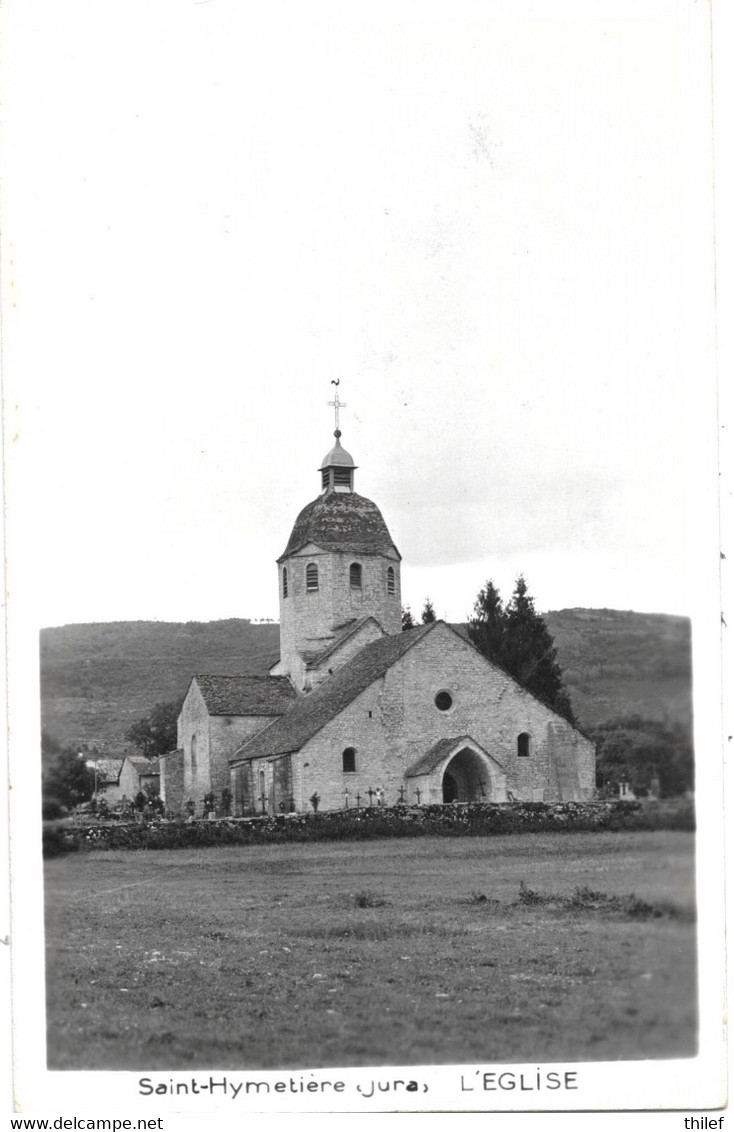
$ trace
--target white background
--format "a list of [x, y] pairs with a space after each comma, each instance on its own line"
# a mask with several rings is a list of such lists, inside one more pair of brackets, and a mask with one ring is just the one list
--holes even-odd
[[7, 3], [4, 227], [9, 454], [25, 489], [22, 529], [15, 532], [40, 625], [114, 619], [204, 620], [222, 617], [278, 617], [275, 568], [297, 513], [321, 489], [316, 469], [332, 442], [331, 380], [341, 380], [343, 442], [358, 464], [356, 489], [379, 503], [403, 558], [404, 599], [418, 612], [427, 594], [446, 619], [462, 620], [490, 576], [507, 598], [520, 571], [541, 609], [588, 606], [691, 614], [697, 582], [689, 554], [703, 493], [715, 491], [714, 292], [708, 22], [705, 6], [686, 2], [328, 4], [89, 0]]

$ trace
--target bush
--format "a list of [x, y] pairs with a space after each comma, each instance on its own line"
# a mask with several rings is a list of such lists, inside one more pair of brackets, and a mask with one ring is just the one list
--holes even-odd
[[65, 828], [65, 837], [75, 842], [72, 848], [164, 849], [249, 844], [431, 836], [496, 836], [513, 833], [645, 830], [664, 829], [693, 830], [695, 826], [692, 799], [680, 798], [658, 803], [630, 801], [575, 803], [484, 803], [417, 807], [399, 806], [240, 818], [168, 822], [153, 821], [140, 824], [120, 821]]
[[42, 820], [49, 821], [61, 818], [65, 816], [67, 812], [66, 808], [62, 804], [57, 798], [49, 797], [42, 798]]
[[387, 901], [379, 895], [369, 891], [365, 891], [358, 893], [355, 897], [355, 905], [360, 908], [367, 908], [382, 907], [386, 905]]
[[534, 890], [529, 888], [523, 880], [519, 888], [519, 903], [527, 906], [531, 906], [548, 902], [547, 898]]
[[78, 839], [72, 831], [60, 824], [44, 823], [42, 834], [42, 849], [44, 857], [55, 857], [69, 852], [76, 851], [79, 847]]

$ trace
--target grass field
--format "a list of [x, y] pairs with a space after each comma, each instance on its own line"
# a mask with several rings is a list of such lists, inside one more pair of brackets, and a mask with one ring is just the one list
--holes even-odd
[[[292, 1068], [334, 1066], [636, 1059], [693, 1056], [696, 1048], [696, 977], [692, 835], [678, 832], [516, 835], [492, 838], [430, 838], [149, 852], [87, 852], [46, 862], [48, 1065], [56, 1069]], [[635, 893], [637, 902], [614, 899]]]

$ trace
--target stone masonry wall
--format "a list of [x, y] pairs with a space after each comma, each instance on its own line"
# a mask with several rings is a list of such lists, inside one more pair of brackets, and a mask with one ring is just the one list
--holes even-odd
[[[326, 648], [333, 639], [334, 630], [354, 619], [373, 616], [387, 634], [401, 631], [401, 615], [400, 561], [386, 556], [352, 555], [340, 553], [326, 553], [312, 546], [278, 566], [280, 606], [281, 672], [294, 675], [299, 669], [298, 656]], [[312, 562], [318, 566], [320, 587], [314, 592], [306, 592], [306, 566]], [[349, 582], [349, 568], [354, 562], [362, 565], [362, 588], [352, 589]], [[390, 565], [395, 572], [395, 593], [390, 596], [387, 591], [387, 570]], [[283, 597], [282, 572], [284, 565], [288, 572], [288, 597]]]
[[215, 716], [210, 718], [210, 772], [211, 790], [219, 797], [223, 789], [230, 787], [230, 776], [229, 759], [243, 742], [274, 721], [272, 716]]
[[200, 691], [194, 680], [190, 686], [183, 704], [179, 718], [178, 733], [178, 745], [183, 751], [183, 766], [184, 778], [183, 783], [184, 801], [193, 800], [198, 813], [204, 797], [210, 790], [209, 731], [209, 713]]
[[160, 788], [161, 796], [165, 805], [167, 815], [176, 817], [181, 815], [184, 810], [184, 776], [183, 772], [184, 760], [184, 751], [179, 749], [164, 756], [160, 759]]
[[360, 630], [352, 635], [325, 658], [321, 664], [310, 669], [308, 675], [308, 686], [312, 690], [320, 685], [334, 672], [352, 659], [365, 645], [381, 638], [383, 633], [379, 626], [373, 621], [368, 621]]
[[[210, 716], [198, 686], [193, 682], [188, 692], [181, 711], [178, 730], [179, 744], [183, 751], [183, 782], [184, 802], [190, 799], [194, 801], [197, 814], [201, 809], [205, 795], [213, 791], [219, 800], [222, 791], [230, 786], [229, 758], [240, 744], [272, 722], [273, 716]], [[196, 751], [193, 756], [194, 739]]]
[[123, 797], [133, 800], [141, 789], [140, 776], [130, 760], [126, 758], [121, 769], [120, 778], [120, 788]]
[[[440, 739], [469, 735], [505, 769], [507, 790], [518, 800], [556, 800], [561, 789], [577, 797], [588, 797], [593, 789], [594, 746], [446, 626], [437, 625], [382, 677], [312, 738], [293, 759], [294, 796], [298, 810], [310, 809], [308, 798], [317, 791], [322, 809], [342, 808], [347, 790], [355, 805], [358, 791], [364, 805], [368, 788], [383, 788], [388, 805], [398, 801], [400, 785], [409, 786], [404, 773]], [[342, 771], [342, 751], [349, 746], [356, 748], [356, 772]], [[438, 691], [448, 691], [454, 700], [450, 711], [440, 712], [433, 701]], [[517, 756], [517, 736], [522, 732], [530, 734], [530, 756]], [[565, 768], [560, 778], [558, 769], [561, 758]], [[441, 801], [441, 797], [421, 801]]]

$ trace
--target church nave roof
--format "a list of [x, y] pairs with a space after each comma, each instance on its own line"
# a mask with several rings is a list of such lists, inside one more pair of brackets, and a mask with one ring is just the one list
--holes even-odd
[[289, 709], [297, 694], [286, 676], [227, 675], [198, 675], [194, 676], [210, 715], [217, 716], [280, 716]]
[[281, 754], [298, 750], [372, 683], [383, 675], [412, 646], [441, 622], [436, 622], [382, 638], [367, 645], [350, 661], [313, 692], [303, 696], [280, 718], [243, 744], [229, 760], [234, 762], [257, 757]]

